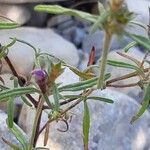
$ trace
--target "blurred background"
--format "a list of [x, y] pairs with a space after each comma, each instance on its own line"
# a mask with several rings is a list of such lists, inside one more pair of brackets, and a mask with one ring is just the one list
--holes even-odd
[[[55, 15], [37, 12], [32, 9], [38, 4], [43, 4], [60, 5], [69, 8], [80, 10], [94, 14], [99, 14], [97, 4], [98, 0], [0, 0], [0, 21], [8, 21], [1, 16], [4, 16], [20, 24], [21, 28], [10, 30], [0, 30], [0, 41], [2, 44], [6, 43], [10, 40], [9, 37], [16, 37], [24, 40], [39, 48], [64, 60], [70, 64], [82, 70], [84, 70], [87, 65], [89, 53], [92, 47], [94, 46], [96, 51], [95, 64], [98, 63], [99, 57], [100, 59], [103, 40], [103, 32], [99, 29], [95, 32], [91, 34], [89, 32], [92, 25], [78, 18], [65, 15]], [[134, 131], [129, 121], [140, 105], [143, 95], [143, 93], [140, 88], [132, 87], [133, 88], [122, 89], [110, 88], [111, 91], [107, 90], [102, 95], [110, 97], [115, 99], [119, 99], [118, 103], [112, 107], [96, 104], [90, 106], [93, 122], [95, 123], [91, 130], [92, 131], [90, 139], [90, 150], [150, 150], [150, 144], [149, 140], [150, 130], [150, 115], [148, 111], [141, 120], [134, 126]], [[74, 112], [79, 113], [71, 125], [73, 127], [70, 132], [72, 134], [71, 139], [69, 133], [64, 134], [52, 132], [52, 142], [49, 144], [56, 148], [54, 150], [82, 150], [82, 144], [78, 146], [79, 141], [81, 144], [82, 135], [78, 135], [78, 131], [81, 131], [81, 106]], [[19, 73], [26, 76], [32, 70], [30, 65], [32, 62], [30, 56], [32, 55], [30, 49], [24, 45], [16, 43], [12, 48], [9, 55], [12, 62]], [[150, 7], [150, 0], [125, 0], [124, 6], [127, 6], [130, 11], [135, 13], [134, 20], [142, 22], [146, 27], [149, 23], [149, 14], [148, 7]], [[21, 109], [23, 103], [19, 100], [15, 102], [16, 107], [15, 112], [15, 120], [28, 135], [29, 131], [33, 117], [31, 112], [25, 108]], [[126, 37], [118, 37], [114, 36], [112, 40], [109, 57], [114, 60], [123, 60], [130, 63], [130, 61], [118, 56], [115, 51], [121, 51], [132, 40]], [[137, 45], [130, 50], [129, 53], [132, 57], [142, 60], [144, 56], [145, 50], [142, 46]], [[115, 67], [108, 67], [106, 71], [112, 73], [112, 78], [124, 75], [130, 72], [132, 70], [125, 69], [121, 69], [117, 72]], [[127, 30], [133, 33], [148, 37], [147, 31], [142, 28], [135, 26], [128, 26]], [[66, 73], [67, 79], [62, 78], [65, 83], [69, 83], [76, 80], [76, 77], [69, 72]], [[118, 82], [118, 84], [129, 84], [138, 79], [138, 78], [127, 81]], [[6, 79], [6, 85], [10, 86], [10, 80], [9, 82], [10, 75], [7, 75]], [[0, 109], [6, 110], [6, 105], [2, 106], [1, 104]], [[106, 0], [100, 0], [101, 3], [106, 4]], [[74, 148], [70, 149], [69, 147], [74, 146]], [[0, 132], [2, 128], [0, 125]], [[102, 115], [102, 118], [98, 117]], [[19, 115], [21, 111], [21, 115]], [[1, 149], [5, 150], [9, 149]]]

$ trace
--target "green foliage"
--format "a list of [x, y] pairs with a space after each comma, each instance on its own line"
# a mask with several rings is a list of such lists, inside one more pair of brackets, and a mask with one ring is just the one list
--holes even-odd
[[142, 75], [143, 74], [143, 70], [140, 68], [136, 66], [132, 65], [128, 63], [122, 62], [120, 61], [108, 60], [107, 63], [109, 65], [117, 67], [126, 68], [132, 69], [138, 71], [140, 75], [141, 74]]
[[9, 44], [8, 44], [4, 46], [1, 46], [0, 49], [0, 59], [6, 56], [8, 52], [9, 47], [13, 46], [15, 44], [16, 40], [15, 38], [13, 39], [12, 40]]
[[11, 29], [19, 27], [20, 26], [16, 23], [12, 22], [0, 22], [0, 30], [3, 29]]
[[55, 111], [59, 111], [60, 108], [58, 107], [60, 107], [59, 102], [60, 96], [59, 95], [59, 91], [55, 83], [53, 86], [52, 94], [53, 92], [54, 104], [54, 109]]
[[19, 147], [14, 144], [13, 144], [7, 140], [2, 137], [2, 140], [13, 150], [21, 150], [23, 149]]
[[14, 111], [14, 98], [12, 97], [11, 96], [7, 102], [7, 107], [8, 121], [8, 127], [11, 128], [13, 127]]
[[36, 89], [31, 87], [22, 87], [18, 88], [10, 89], [0, 92], [0, 102], [4, 101], [8, 101], [8, 98], [11, 97], [15, 97], [20, 96], [25, 94], [29, 94], [37, 92], [40, 92]]
[[70, 9], [57, 5], [38, 5], [36, 6], [35, 6], [34, 10], [40, 12], [44, 12], [54, 14], [62, 14], [74, 16], [78, 17], [82, 19], [90, 22], [94, 22], [96, 21], [98, 16], [94, 15], [84, 12], [78, 10]]
[[89, 96], [88, 98], [87, 96], [87, 101], [88, 99], [92, 100], [101, 101], [107, 103], [112, 103], [110, 104], [114, 103], [114, 101], [110, 99], [102, 97]]
[[124, 48], [123, 50], [127, 53], [129, 50], [131, 48], [137, 45], [138, 43], [134, 41], [130, 43], [125, 47]]
[[[65, 91], [78, 91], [85, 90], [89, 88], [92, 88], [95, 84], [96, 86], [98, 78], [96, 77], [93, 78], [88, 80], [77, 82], [79, 83], [75, 83], [63, 86], [58, 88], [58, 89], [60, 92]], [[111, 75], [110, 74], [106, 74], [105, 76], [105, 80], [108, 80], [106, 79], [110, 78]]]
[[[19, 127], [17, 127], [14, 123], [13, 127], [9, 128], [9, 129], [13, 135], [14, 135], [21, 145], [23, 150], [28, 150], [28, 141], [27, 140], [22, 133], [22, 131], [20, 131]], [[6, 121], [8, 125], [8, 118]]]
[[84, 105], [83, 120], [83, 137], [84, 149], [87, 150], [88, 150], [89, 135], [90, 125], [90, 114], [87, 102], [85, 101], [84, 100]]
[[135, 116], [133, 116], [131, 120], [131, 124], [141, 117], [144, 112], [145, 112], [149, 105], [150, 99], [150, 80], [149, 82], [146, 88], [145, 87], [145, 92], [144, 97], [142, 103], [142, 105], [140, 109]]
[[150, 53], [150, 39], [147, 38], [139, 35], [132, 34], [125, 32], [126, 36], [130, 37], [131, 38], [136, 42], [145, 48], [146, 48], [146, 51], [147, 49]]

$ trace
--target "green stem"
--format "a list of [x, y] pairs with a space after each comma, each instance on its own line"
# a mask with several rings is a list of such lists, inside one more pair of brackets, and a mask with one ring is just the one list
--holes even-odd
[[41, 98], [38, 105], [35, 116], [33, 127], [32, 129], [32, 133], [30, 141], [29, 150], [32, 150], [34, 143], [34, 141], [36, 133], [36, 129], [38, 124], [39, 118], [41, 114], [44, 102], [44, 100], [45, 99]]
[[107, 58], [109, 50], [110, 43], [111, 41], [111, 37], [112, 37], [111, 33], [110, 33], [106, 31], [105, 30], [104, 40], [102, 52], [102, 58], [99, 64], [100, 69], [100, 73], [97, 85], [98, 90], [99, 89], [103, 89], [104, 85], [104, 78], [107, 61]]

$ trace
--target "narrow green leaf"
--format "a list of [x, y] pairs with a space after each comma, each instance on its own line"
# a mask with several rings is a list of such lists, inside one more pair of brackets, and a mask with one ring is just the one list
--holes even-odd
[[[19, 142], [22, 146], [23, 150], [27, 150], [28, 148], [28, 143], [26, 139], [20, 130], [19, 127], [16, 127], [18, 126], [14, 124], [12, 128], [9, 128], [9, 129]], [[6, 122], [8, 126], [8, 118], [6, 121]]]
[[18, 82], [18, 78], [16, 77], [14, 77], [14, 88], [17, 88], [19, 84]]
[[25, 104], [29, 106], [30, 107], [32, 107], [32, 105], [27, 99], [25, 96], [21, 96], [21, 98]]
[[54, 100], [54, 105], [55, 103], [54, 107], [55, 111], [59, 111], [59, 106], [60, 108], [59, 103], [59, 99], [60, 97], [58, 89], [56, 85], [54, 83], [52, 91]]
[[11, 42], [4, 46], [3, 45], [3, 50], [9, 49], [8, 48], [13, 46], [16, 42], [16, 38], [13, 38]]
[[134, 122], [141, 117], [144, 112], [145, 112], [149, 105], [150, 99], [150, 80], [145, 90], [144, 99], [143, 97], [142, 105], [140, 109], [135, 116], [133, 116], [130, 123], [132, 124]]
[[81, 78], [85, 79], [89, 79], [93, 77], [93, 74], [89, 73], [82, 72], [76, 68], [71, 66], [68, 66], [71, 71], [72, 71]]
[[48, 96], [46, 95], [48, 94], [44, 94], [42, 95], [47, 105], [51, 108], [51, 106], [52, 106]]
[[114, 103], [114, 101], [110, 99], [102, 97], [94, 97], [90, 96], [92, 97], [87, 97], [87, 101], [88, 99], [92, 100], [96, 100], [108, 103]]
[[65, 99], [73, 99], [80, 98], [84, 98], [84, 96], [80, 95], [63, 95], [62, 97]]
[[126, 68], [132, 69], [138, 71], [142, 76], [144, 74], [143, 70], [140, 68], [138, 68], [138, 67], [131, 64], [119, 61], [109, 60], [107, 60], [107, 64], [113, 66], [117, 67]]
[[86, 101], [84, 101], [84, 105], [83, 120], [83, 138], [84, 146], [84, 150], [88, 150], [89, 135], [90, 125], [90, 115], [88, 106]]
[[36, 55], [38, 53], [37, 49], [32, 45], [29, 43], [23, 40], [15, 38], [10, 37], [10, 39], [14, 39], [18, 42], [25, 44], [33, 49]]
[[128, 23], [136, 25], [140, 27], [141, 27], [147, 31], [147, 26], [144, 24], [140, 22], [135, 21], [131, 21]]
[[98, 79], [96, 76], [95, 78], [94, 78], [87, 80], [75, 83], [63, 86], [57, 89], [60, 91], [76, 91], [84, 89], [91, 87], [95, 85]]
[[105, 11], [107, 10], [105, 9], [103, 4], [99, 2], [98, 3], [98, 8], [99, 14], [100, 14]]
[[126, 36], [130, 37], [131, 38], [139, 44], [145, 48], [146, 48], [146, 51], [147, 49], [150, 53], [150, 39], [147, 38], [143, 36], [132, 34], [125, 32]]
[[7, 108], [8, 122], [8, 127], [11, 128], [13, 127], [14, 111], [14, 97], [10, 97], [8, 101], [7, 102]]
[[31, 94], [37, 92], [38, 92], [38, 90], [34, 88], [30, 87], [22, 87], [18, 88], [10, 89], [0, 92], [0, 102], [3, 101], [7, 101], [9, 97], [15, 97], [20, 96], [24, 94]]
[[0, 29], [11, 29], [19, 27], [20, 26], [16, 23], [12, 22], [13, 23], [9, 22], [0, 22]]
[[7, 140], [2, 137], [2, 139], [11, 149], [16, 150], [21, 150], [23, 149], [19, 147], [14, 144], [13, 144]]
[[130, 43], [125, 47], [123, 48], [124, 52], [128, 52], [130, 48], [131, 48], [137, 45], [138, 43], [134, 41]]
[[4, 46], [1, 46], [0, 49], [0, 60], [1, 58], [6, 56], [8, 52], [8, 48], [14, 45], [16, 41], [16, 39], [13, 39], [11, 42]]
[[78, 17], [84, 20], [95, 23], [96, 20], [97, 22], [97, 18], [98, 16], [90, 14], [86, 12], [81, 11], [72, 9], [70, 9], [57, 5], [38, 5], [34, 7], [34, 10], [37, 11], [41, 12], [45, 12], [53, 14], [62, 14], [69, 15], [73, 16]]
[[9, 88], [3, 85], [0, 85], [0, 89], [3, 90], [8, 90]]
[[[59, 88], [58, 87], [59, 92], [66, 91], [77, 91], [84, 90], [88, 88], [90, 88], [97, 84], [98, 77], [94, 77], [94, 78], [88, 80], [82, 81], [75, 83], [63, 86]], [[105, 80], [107, 80], [110, 76], [110, 74], [106, 74], [105, 76]]]

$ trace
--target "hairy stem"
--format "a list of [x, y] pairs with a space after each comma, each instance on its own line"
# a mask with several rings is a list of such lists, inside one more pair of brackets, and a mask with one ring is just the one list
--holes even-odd
[[99, 65], [100, 69], [100, 73], [97, 85], [98, 90], [99, 89], [103, 89], [104, 85], [104, 78], [106, 67], [107, 62], [107, 58], [109, 50], [109, 46], [111, 41], [111, 37], [112, 37], [111, 33], [110, 33], [106, 31], [105, 30], [104, 40], [102, 52], [102, 58]]
[[36, 132], [38, 124], [39, 119], [41, 115], [42, 110], [44, 102], [44, 100], [45, 99], [41, 98], [38, 105], [35, 116], [33, 127], [32, 129], [32, 133], [29, 146], [29, 150], [33, 150], [32, 149], [34, 145], [34, 142], [36, 134]]

